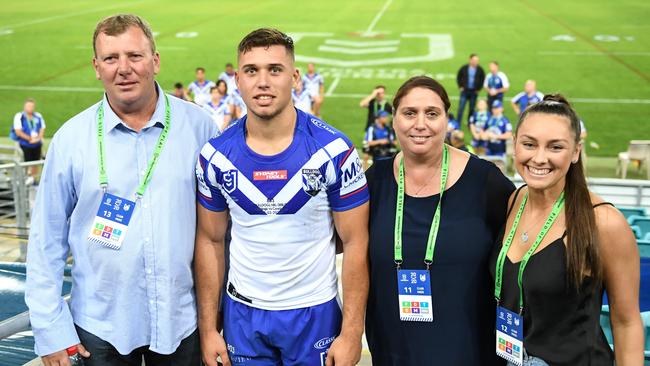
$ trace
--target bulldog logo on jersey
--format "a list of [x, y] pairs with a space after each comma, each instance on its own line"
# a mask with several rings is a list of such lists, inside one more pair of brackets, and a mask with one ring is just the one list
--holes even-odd
[[237, 183], [238, 171], [236, 170], [229, 170], [222, 173], [222, 186], [227, 193], [230, 194], [236, 190], [237, 188]]
[[302, 169], [302, 174], [303, 190], [308, 194], [313, 197], [317, 195], [320, 191], [323, 185], [322, 179], [323, 181], [322, 175], [319, 169]]

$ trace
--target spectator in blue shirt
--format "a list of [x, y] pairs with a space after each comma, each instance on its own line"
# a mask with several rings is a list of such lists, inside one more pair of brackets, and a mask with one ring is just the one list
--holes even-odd
[[512, 138], [512, 126], [508, 119], [503, 114], [503, 105], [501, 101], [495, 100], [492, 106], [492, 114], [487, 124], [487, 127], [483, 134], [483, 138], [488, 141], [486, 151], [486, 155], [491, 156], [499, 156], [504, 157], [506, 152], [506, 140]]
[[477, 155], [484, 155], [486, 151], [487, 143], [483, 136], [483, 132], [486, 130], [488, 121], [490, 119], [490, 115], [487, 103], [485, 99], [480, 99], [477, 104], [477, 110], [470, 118], [469, 123], [469, 127], [472, 137], [471, 145], [474, 149]]
[[447, 130], [447, 134], [445, 140], [445, 142], [449, 144], [451, 140], [451, 135], [453, 131], [460, 130], [461, 126], [460, 127], [460, 122], [456, 119], [453, 113], [449, 113], [448, 116]]
[[536, 82], [533, 80], [527, 80], [524, 87], [524, 91], [519, 93], [512, 99], [511, 104], [513, 109], [517, 115], [521, 115], [522, 112], [529, 106], [537, 103], [543, 100], [544, 94], [538, 91], [536, 87]]
[[394, 131], [388, 122], [390, 115], [387, 111], [380, 111], [374, 124], [368, 128], [365, 135], [363, 144], [364, 160], [364, 169], [368, 168], [368, 160], [371, 155], [373, 162], [378, 160], [392, 157], [396, 151], [396, 141]]
[[483, 69], [479, 64], [479, 59], [478, 55], [474, 53], [470, 55], [468, 64], [461, 67], [458, 72], [456, 80], [460, 92], [460, 96], [457, 116], [459, 121], [463, 122], [463, 116], [465, 105], [469, 100], [469, 107], [468, 118], [473, 115], [478, 94], [481, 90], [483, 86], [485, 78], [485, 73]]
[[[66, 349], [75, 345], [85, 359], [85, 366], [141, 365], [143, 357], [146, 365], [199, 365], [201, 360], [192, 267], [196, 218], [194, 169], [199, 150], [217, 131], [216, 126], [200, 107], [167, 95], [154, 80], [161, 66], [151, 30], [143, 20], [135, 15], [123, 14], [105, 18], [97, 26], [93, 38], [95, 71], [105, 90], [103, 99], [66, 122], [52, 139], [33, 211], [27, 257], [27, 276], [25, 296], [35, 341], [35, 350], [45, 365], [69, 365]], [[70, 307], [61, 297], [64, 267], [69, 254], [74, 258]]]

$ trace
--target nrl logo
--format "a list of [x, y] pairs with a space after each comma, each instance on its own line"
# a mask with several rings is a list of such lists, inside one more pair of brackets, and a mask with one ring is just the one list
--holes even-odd
[[229, 170], [222, 173], [222, 186], [227, 193], [230, 194], [236, 190], [237, 188], [237, 183], [238, 171], [236, 170]]
[[308, 194], [313, 197], [317, 195], [320, 191], [323, 185], [322, 179], [322, 175], [318, 169], [302, 169], [302, 176], [303, 190]]

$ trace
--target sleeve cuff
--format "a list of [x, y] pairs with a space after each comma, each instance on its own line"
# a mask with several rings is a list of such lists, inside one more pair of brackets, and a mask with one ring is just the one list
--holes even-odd
[[76, 344], [80, 343], [71, 314], [68, 307], [67, 303], [63, 302], [64, 307], [58, 317], [45, 328], [32, 328], [35, 342], [35, 353], [40, 356], [45, 356], [65, 349]]

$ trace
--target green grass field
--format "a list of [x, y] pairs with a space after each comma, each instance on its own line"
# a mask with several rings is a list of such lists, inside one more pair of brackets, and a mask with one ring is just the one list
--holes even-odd
[[[323, 118], [346, 133], [357, 143], [361, 142], [366, 111], [358, 107], [359, 100], [377, 84], [386, 84], [391, 95], [410, 74], [428, 73], [441, 80], [453, 98], [458, 96], [454, 75], [471, 52], [478, 52], [485, 70], [489, 60], [497, 59], [511, 82], [510, 98], [521, 90], [526, 79], [536, 79], [542, 92], [562, 92], [571, 100], [587, 125], [590, 142], [596, 142], [600, 149], [588, 148], [589, 156], [612, 157], [625, 149], [630, 139], [650, 139], [648, 120], [650, 113], [650, 5], [644, 0], [590, 0], [568, 1], [550, 0], [543, 3], [528, 1], [485, 2], [468, 0], [444, 1], [419, 0], [333, 1], [155, 1], [151, 0], [106, 2], [81, 0], [63, 1], [1, 1], [0, 9], [0, 134], [6, 136], [14, 113], [21, 109], [23, 100], [29, 96], [37, 99], [37, 108], [47, 119], [49, 137], [67, 119], [101, 98], [101, 83], [95, 79], [91, 64], [92, 50], [91, 39], [95, 24], [103, 17], [118, 12], [134, 12], [147, 19], [155, 32], [163, 67], [158, 79], [164, 88], [171, 89], [174, 82], [181, 81], [186, 85], [193, 79], [195, 66], [206, 67], [209, 78], [216, 78], [226, 62], [236, 62], [236, 45], [243, 35], [256, 27], [273, 26], [295, 35], [298, 65], [304, 69], [307, 60], [316, 59], [317, 68], [325, 75], [327, 95], [323, 108]], [[507, 104], [506, 115], [513, 121], [514, 114]], [[452, 99], [452, 112], [456, 111], [456, 99]]]

